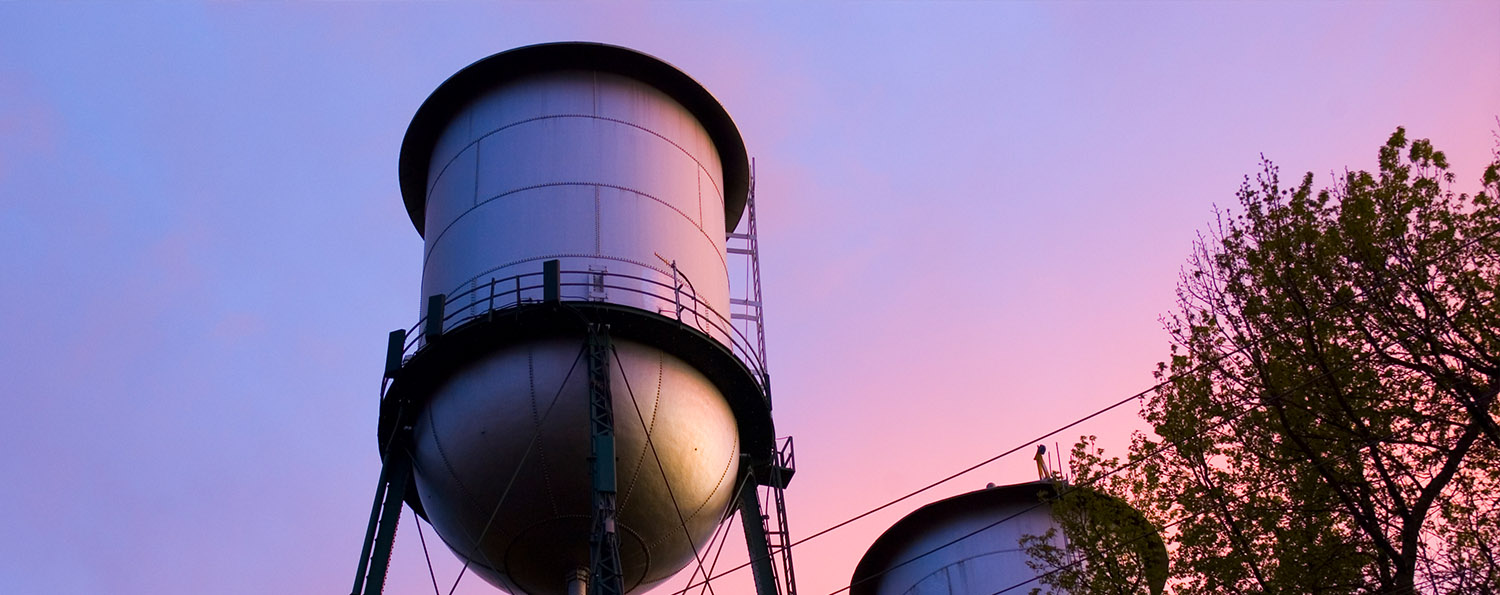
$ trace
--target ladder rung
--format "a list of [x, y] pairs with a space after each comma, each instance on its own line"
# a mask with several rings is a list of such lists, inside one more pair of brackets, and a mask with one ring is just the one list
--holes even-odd
[[729, 247], [726, 251], [730, 254], [746, 255], [750, 255], [754, 254], [754, 251], [750, 249], [744, 248]]

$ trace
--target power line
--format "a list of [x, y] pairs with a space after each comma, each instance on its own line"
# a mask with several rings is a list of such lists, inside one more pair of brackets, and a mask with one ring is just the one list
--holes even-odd
[[[1043, 507], [1050, 506], [1050, 502], [1042, 501], [930, 549], [922, 553], [873, 573], [829, 594], [836, 595], [856, 585], [878, 577], [1006, 522]], [[1165, 441], [1149, 452], [1078, 485], [1065, 486], [1071, 489], [1087, 489], [1106, 478], [1132, 468], [1165, 452], [1170, 448], [1181, 448], [1181, 443]], [[1042, 579], [1106, 554], [1118, 552], [1115, 548], [1068, 564], [1002, 589], [991, 595], [998, 595]], [[1195, 518], [1210, 514], [1210, 510], [1184, 516], [1155, 530], [1144, 533], [1122, 543], [1121, 547], [1146, 538], [1163, 530]], [[1333, 374], [1337, 370], [1329, 370], [1306, 379], [1296, 386], [1279, 392], [1279, 396], [1285, 396], [1306, 389], [1315, 382]], [[1230, 424], [1258, 409], [1269, 400], [1263, 400], [1214, 425], [1210, 430]], [[1348, 459], [1359, 453], [1350, 453], [1341, 458]], [[1229, 546], [1239, 548], [1236, 543]], [[1241, 552], [1248, 556], [1250, 552]]]
[[[1176, 383], [1211, 366], [1215, 366], [1228, 358], [1239, 355], [1257, 344], [1269, 341], [1296, 329], [1296, 324], [1288, 324], [1245, 344], [1231, 351], [1202, 362], [1185, 371], [1174, 374], [1148, 388], [1053, 430], [920, 488], [835, 524], [790, 544], [788, 548], [794, 547], [820, 537], [980, 468], [1133, 401]], [[1500, 228], [1474, 237], [1435, 256], [1431, 261], [1439, 261], [1463, 249], [1500, 233]], [[1343, 308], [1354, 304], [1364, 294], [1351, 292], [1347, 297], [1336, 300], [1329, 305], [1333, 308]], [[706, 578], [705, 582], [714, 580], [748, 567], [760, 558], [754, 559], [714, 576]], [[1400, 277], [1395, 275], [1375, 284], [1371, 288], [1379, 288]], [[702, 583], [690, 585], [672, 595], [686, 595], [688, 590]]]
[[[953, 539], [896, 564], [888, 566], [880, 571], [853, 581], [849, 585], [834, 591], [828, 595], [836, 595], [850, 589], [855, 585], [874, 579], [900, 567], [913, 562], [1001, 524], [1046, 506], [1050, 506], [1049, 502], [1043, 501], [1029, 506], [961, 536]], [[1092, 481], [1070, 487], [1077, 488], [1087, 488], [1105, 478], [1138, 465], [1166, 451], [1168, 447], [1176, 447], [1176, 443], [1164, 441], [1161, 445], [1144, 455], [1096, 477]], [[1228, 424], [1253, 411], [1254, 406], [1216, 424], [1215, 428]]]
[[[1176, 383], [1210, 366], [1216, 365], [1228, 358], [1238, 355], [1257, 345], [1285, 334], [1295, 329], [1295, 325], [1289, 324], [1282, 328], [1276, 329], [1271, 333], [1250, 341], [1231, 351], [1202, 362], [1185, 371], [1174, 374], [1148, 388], [1043, 434], [1021, 444], [894, 499], [835, 524], [790, 544], [785, 547], [790, 548], [798, 546], [865, 518], [887, 508], [916, 496], [1022, 450], [1031, 445], [1061, 433], [1104, 414]], [[707, 586], [709, 582], [750, 566], [753, 562], [762, 559], [757, 556], [750, 561], [715, 575], [703, 569], [702, 559], [694, 547], [694, 556], [700, 570], [704, 570], [705, 576], [703, 582], [689, 585], [673, 595], [685, 595], [689, 589], [699, 586]], [[1460, 250], [1486, 239], [1500, 231], [1496, 230], [1472, 238], [1436, 256], [1433, 260], [1440, 260]], [[518, 466], [500, 499], [480, 535], [481, 540], [492, 524], [499, 509], [519, 473]], [[1364, 295], [1352, 293], [1346, 298], [1334, 301], [1329, 307], [1338, 308], [1349, 306]], [[468, 556], [463, 568], [449, 593], [452, 594], [472, 561], [472, 556]], [[540, 433], [540, 425], [533, 435], [522, 460], [525, 460]], [[1385, 285], [1398, 276], [1394, 276], [1375, 284], [1372, 289]], [[1253, 406], [1237, 416], [1220, 423], [1225, 423], [1254, 410]], [[1145, 458], [1152, 457], [1162, 452], [1165, 448], [1157, 448]], [[1117, 469], [1101, 477], [1105, 477], [1137, 463], [1133, 461], [1131, 464]], [[686, 525], [679, 508], [677, 514], [686, 532]], [[561, 393], [561, 386], [559, 392], [553, 399], [553, 405]], [[956, 542], [956, 540], [932, 550], [936, 550]], [[478, 551], [479, 540], [476, 540], [474, 549]], [[834, 595], [847, 589], [847, 587], [834, 592]], [[991, 525], [996, 525], [1007, 519], [1003, 519]], [[552, 407], [550, 403], [547, 411], [550, 413]], [[619, 361], [617, 352], [614, 357]], [[575, 357], [574, 367], [578, 361]], [[637, 414], [640, 415], [637, 405]], [[571, 376], [572, 369], [568, 371]]]
[[[706, 580], [716, 568], [724, 547], [729, 541], [728, 537], [734, 523], [736, 508], [728, 507], [719, 522], [719, 528], [715, 530], [715, 535], [710, 539], [708, 547], [712, 547], [716, 541], [718, 546], [704, 576]], [[738, 481], [734, 494], [738, 495], [746, 488], [751, 475], [747, 474]], [[697, 568], [688, 577], [687, 583], [691, 585], [697, 576]], [[707, 592], [708, 580], [700, 584], [705, 587], [699, 591], [701, 595]]]
[[[1214, 513], [1206, 510], [1200, 512], [1189, 514], [1161, 526], [1136, 535], [1129, 539], [1116, 545], [1116, 547], [1093, 553], [1086, 557], [1075, 560], [1069, 563], [1011, 585], [993, 593], [990, 595], [1001, 595], [1022, 586], [1036, 582], [1074, 567], [1088, 563], [1093, 560], [1104, 558], [1122, 551], [1125, 547], [1152, 536], [1161, 534], [1160, 532], [1181, 524]], [[1254, 556], [1253, 552], [1243, 551], [1241, 544], [1231, 542], [1228, 547], [1241, 550], [1240, 554], [1248, 558]], [[1122, 466], [1100, 476], [1100, 478], [1106, 477], [1133, 465], [1134, 463]], [[1356, 450], [1338, 458], [1347, 462], [1359, 454]], [[1427, 581], [1430, 586], [1436, 586], [1436, 576], [1429, 574]], [[1165, 449], [1160, 449], [1146, 456], [1154, 456]], [[1386, 590], [1381, 593], [1395, 593], [1395, 586], [1390, 590]], [[928, 552], [930, 553], [960, 540], [955, 541]], [[1068, 486], [1075, 488], [1086, 488], [1088, 485]], [[996, 523], [1002, 522], [1018, 515], [1013, 515]], [[1286, 487], [1290, 480], [1282, 483], [1282, 487]], [[1243, 414], [1256, 408], [1252, 406]], [[1309, 379], [1308, 384], [1315, 379]]]
[[[962, 536], [954, 539], [854, 582], [829, 594], [836, 595], [851, 588], [855, 585], [878, 577], [906, 564], [913, 562], [1010, 520], [1047, 505], [1047, 502], [1039, 502]], [[1297, 385], [1280, 391], [1268, 398], [1259, 400], [1232, 416], [1221, 421], [1207, 430], [1213, 430], [1231, 423], [1280, 398], [1306, 389], [1316, 382], [1348, 369], [1361, 362], [1350, 362], [1341, 369], [1329, 369], [1308, 378]], [[1166, 440], [1151, 451], [1126, 463], [1095, 477], [1091, 481], [1069, 487], [1078, 488], [1088, 488], [1105, 478], [1134, 467], [1163, 453], [1169, 448], [1180, 448], [1182, 444]], [[1029, 579], [993, 594], [997, 595], [1061, 571], [1064, 567]], [[1209, 513], [1205, 511], [1176, 520], [1160, 528], [1163, 529]], [[1358, 454], [1357, 450], [1340, 458], [1348, 459]], [[1068, 565], [1074, 566], [1082, 561]], [[1230, 547], [1239, 547], [1233, 543]], [[1250, 552], [1241, 552], [1248, 556]]]

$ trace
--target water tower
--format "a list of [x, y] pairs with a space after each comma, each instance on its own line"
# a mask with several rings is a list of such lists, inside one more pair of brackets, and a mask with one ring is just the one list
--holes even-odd
[[[383, 467], [353, 594], [381, 591], [402, 502], [428, 522], [468, 569], [511, 594], [631, 593], [659, 583], [699, 558], [714, 531], [737, 508], [742, 516], [758, 594], [793, 595], [782, 490], [791, 476], [790, 442], [775, 439], [762, 328], [752, 174], [740, 133], [724, 109], [701, 85], [663, 61], [628, 49], [594, 43], [554, 43], [509, 50], [475, 62], [441, 84], [415, 113], [400, 150], [400, 185], [407, 212], [424, 242], [419, 323], [391, 333], [377, 429]], [[751, 282], [731, 292], [730, 270], [745, 271]]]
[[989, 487], [931, 503], [903, 517], [878, 537], [858, 563], [851, 579], [848, 595], [989, 595], [1063, 592], [1045, 588], [1040, 580], [1046, 573], [1060, 570], [1037, 569], [1022, 540], [1028, 536], [1043, 538], [1073, 559], [1065, 565], [1102, 564], [1106, 561], [1072, 555], [1064, 528], [1054, 516], [1053, 506], [1064, 496], [1078, 510], [1099, 515], [1100, 521], [1110, 523], [1116, 534], [1125, 535], [1124, 549], [1113, 555], [1137, 557], [1145, 571], [1131, 580], [1156, 595], [1164, 589], [1168, 561], [1165, 547], [1155, 528], [1137, 511], [1124, 502], [1083, 487], [1074, 487], [1046, 476], [1041, 481]]

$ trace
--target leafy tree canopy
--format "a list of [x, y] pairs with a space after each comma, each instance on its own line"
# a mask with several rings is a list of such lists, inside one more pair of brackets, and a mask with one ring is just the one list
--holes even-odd
[[[1500, 593], [1500, 301], [1500, 150], [1482, 176], [1480, 193], [1456, 194], [1446, 156], [1426, 140], [1410, 140], [1400, 127], [1380, 149], [1378, 172], [1349, 171], [1330, 188], [1315, 189], [1311, 173], [1286, 187], [1269, 161], [1237, 191], [1238, 207], [1200, 235], [1179, 279], [1177, 311], [1164, 320], [1172, 345], [1171, 358], [1156, 370], [1164, 385], [1144, 400], [1142, 413], [1155, 435], [1136, 435], [1128, 463], [1117, 468], [1086, 440], [1074, 451], [1074, 481], [1131, 501], [1161, 530], [1171, 556], [1169, 587], [1175, 593], [1341, 594]], [[1055, 568], [1042, 585], [1074, 592], [1145, 592], [1121, 587], [1102, 560], [1128, 555], [1129, 534], [1071, 543], [1073, 564], [1058, 565], [1057, 552], [1032, 542], [1034, 559]], [[1065, 533], [1085, 535], [1081, 522], [1118, 526], [1105, 515], [1088, 521], [1059, 516]]]

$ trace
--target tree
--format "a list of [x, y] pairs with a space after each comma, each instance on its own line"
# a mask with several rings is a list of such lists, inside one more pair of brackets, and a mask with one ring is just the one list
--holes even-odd
[[[1164, 320], [1173, 355], [1156, 370], [1164, 385], [1144, 401], [1142, 413], [1156, 435], [1138, 435], [1115, 490], [1165, 530], [1172, 558], [1171, 587], [1177, 593], [1500, 593], [1500, 303], [1495, 300], [1500, 271], [1500, 151], [1482, 176], [1482, 191], [1473, 196], [1455, 193], [1446, 157], [1426, 140], [1409, 141], [1400, 127], [1379, 151], [1379, 172], [1348, 172], [1331, 188], [1314, 191], [1312, 174], [1285, 188], [1270, 161], [1238, 191], [1239, 213], [1221, 213], [1211, 230], [1200, 236], [1178, 282], [1178, 311]], [[1085, 563], [1068, 571], [1095, 572]]]
[[1107, 473], [1120, 465], [1119, 458], [1104, 458], [1104, 451], [1095, 444], [1096, 436], [1085, 436], [1074, 446], [1069, 464], [1072, 472], [1069, 480], [1054, 478], [1049, 489], [1039, 494], [1050, 505], [1050, 513], [1062, 530], [1050, 529], [1042, 535], [1024, 535], [1019, 544], [1029, 555], [1028, 566], [1038, 572], [1040, 585], [1025, 591], [1033, 595], [1068, 593], [1099, 595], [1156, 595], [1162, 592], [1168, 569], [1167, 553], [1159, 532], [1145, 516], [1125, 501], [1107, 494], [1129, 492], [1126, 477]]

